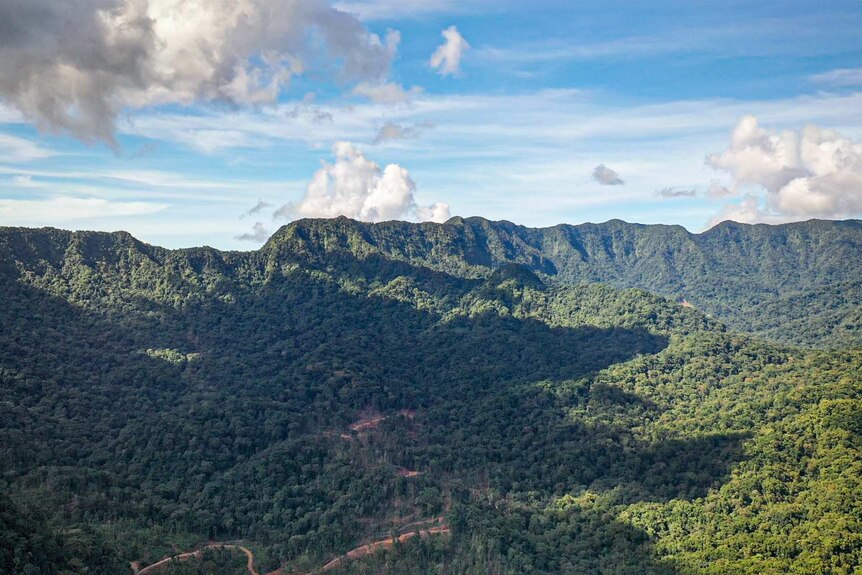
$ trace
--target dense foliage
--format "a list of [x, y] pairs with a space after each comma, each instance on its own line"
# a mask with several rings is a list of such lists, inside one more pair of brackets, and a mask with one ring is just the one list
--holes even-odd
[[[413, 227], [394, 255], [396, 223], [372, 227], [337, 219], [292, 225], [257, 253], [223, 253], [206, 248], [172, 251], [145, 245], [126, 234], [71, 233], [54, 230], [7, 230], [0, 233], [0, 477], [2, 530], [0, 560], [15, 560], [11, 573], [122, 573], [117, 557], [144, 565], [207, 540], [242, 541], [255, 552], [258, 569], [311, 569], [360, 544], [445, 521], [452, 534], [416, 538], [338, 568], [331, 573], [851, 573], [862, 561], [862, 352], [785, 349], [731, 332], [697, 311], [644, 291], [543, 281], [555, 275], [583, 280], [549, 259], [515, 263], [521, 256], [487, 257], [508, 245], [488, 234], [480, 242], [474, 228], [538, 232], [480, 221]], [[213, 551], [200, 560], [177, 563], [175, 573], [243, 570], [242, 554]], [[810, 288], [832, 266], [810, 256], [792, 288]], [[444, 237], [473, 233], [473, 247], [457, 254]], [[803, 321], [789, 295], [769, 303]], [[794, 235], [803, 244], [822, 222]], [[851, 287], [836, 307], [855, 305]], [[829, 307], [828, 288], [811, 297]], [[839, 222], [838, 232], [852, 235], [853, 225]], [[72, 554], [69, 541], [88, 542]]]
[[7, 496], [0, 492], [0, 568], [1, 573], [20, 573], [24, 575], [38, 575], [43, 574], [70, 575], [80, 573], [122, 573], [126, 568], [114, 551], [107, 546], [100, 535], [88, 527], [58, 531], [51, 529], [39, 512], [26, 506], [17, 505]]
[[454, 218], [444, 225], [395, 222], [368, 224], [342, 219], [325, 221], [305, 220], [288, 225], [275, 234], [266, 249], [284, 249], [322, 259], [344, 250], [362, 257], [374, 253], [466, 277], [485, 277], [495, 268], [507, 263], [519, 263], [550, 282], [570, 284], [602, 282], [621, 288], [640, 288], [691, 304], [736, 329], [754, 333], [782, 342], [830, 347], [862, 344], [862, 325], [858, 311], [862, 305], [858, 284], [862, 271], [862, 222], [855, 220], [836, 222], [815, 220], [777, 226], [739, 224], [728, 221], [700, 234], [692, 234], [679, 226], [629, 224], [616, 219], [602, 224], [565, 225], [536, 229], [477, 218]]

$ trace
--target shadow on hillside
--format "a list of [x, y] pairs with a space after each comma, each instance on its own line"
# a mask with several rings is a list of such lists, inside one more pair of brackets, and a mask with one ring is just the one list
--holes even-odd
[[[56, 483], [51, 467], [67, 466], [58, 497], [88, 494], [69, 518], [143, 517], [147, 522], [165, 522], [170, 528], [227, 537], [249, 536], [272, 542], [292, 540], [282, 557], [311, 551], [322, 556], [355, 543], [358, 517], [334, 521], [327, 512], [338, 503], [340, 512], [382, 512], [397, 482], [374, 476], [380, 497], [353, 490], [368, 483], [362, 466], [339, 467], [336, 481], [328, 464], [339, 448], [337, 439], [321, 439], [321, 431], [342, 429], [367, 407], [386, 413], [412, 408], [419, 414], [411, 434], [377, 434], [370, 450], [388, 463], [430, 472], [428, 481], [483, 482], [503, 493], [533, 491], [549, 496], [586, 488], [619, 491], [624, 501], [660, 501], [675, 497], [699, 497], [721, 480], [742, 456], [738, 435], [646, 443], [611, 417], [583, 420], [570, 416], [571, 409], [595, 395], [594, 407], [611, 415], [617, 410], [656, 411], [650, 402], [607, 385], [564, 400], [548, 390], [558, 383], [581, 378], [641, 354], [658, 353], [668, 345], [667, 338], [639, 328], [551, 327], [540, 321], [489, 312], [443, 318], [439, 312], [418, 309], [412, 299], [428, 293], [450, 306], [480, 283], [387, 260], [342, 258], [328, 276], [349, 275], [358, 289], [300, 271], [274, 275], [256, 289], [230, 282], [231, 298], [214, 295], [176, 307], [131, 297], [98, 313], [8, 278], [3, 280], [3, 324], [14, 326], [0, 337], [0, 366], [17, 375], [20, 386], [4, 390], [10, 402], [46, 417], [28, 425], [28, 455], [16, 454], [11, 475], [34, 473], [31, 482]], [[399, 276], [411, 279], [403, 300], [384, 295], [364, 296], [364, 286], [385, 287]], [[170, 349], [196, 358], [172, 362], [147, 356], [146, 349]], [[264, 515], [292, 516], [302, 510], [303, 522], [263, 522]], [[646, 542], [646, 536], [626, 526], [629, 540]], [[3, 419], [4, 435], [22, 421]], [[129, 486], [146, 483], [146, 492], [129, 494]], [[302, 485], [304, 497], [316, 498], [312, 505], [295, 495]], [[309, 529], [301, 538], [290, 529]], [[76, 475], [75, 466], [91, 470]]]

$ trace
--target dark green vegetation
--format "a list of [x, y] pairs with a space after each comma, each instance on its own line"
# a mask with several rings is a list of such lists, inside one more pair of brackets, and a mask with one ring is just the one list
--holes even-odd
[[157, 572], [161, 575], [248, 575], [245, 554], [223, 549], [202, 549], [200, 559], [191, 560], [175, 561]]
[[[124, 573], [109, 561], [153, 561], [207, 540], [242, 541], [256, 553], [258, 570], [312, 568], [362, 543], [414, 529], [419, 521], [444, 515], [452, 534], [418, 538], [330, 573], [605, 573], [658, 574], [741, 573], [851, 574], [862, 561], [862, 353], [856, 349], [854, 269], [862, 227], [856, 222], [817, 222], [772, 228], [725, 225], [697, 237], [675, 228], [610, 224], [534, 230], [476, 220], [448, 225], [364, 224], [341, 220], [300, 222], [283, 229], [257, 253], [224, 253], [206, 248], [170, 251], [142, 244], [127, 234], [72, 233], [53, 230], [0, 230], [0, 488], [12, 498], [0, 510], [0, 566], [12, 573]], [[791, 349], [733, 332], [700, 312], [641, 290], [620, 290], [594, 282], [647, 287], [777, 338], [781, 327], [769, 323], [783, 312], [800, 329], [791, 339], [805, 342], [809, 333], [797, 297], [816, 302], [814, 321], [823, 332], [810, 341], [846, 350]], [[175, 570], [208, 573], [217, 557], [175, 566]], [[242, 569], [244, 555], [227, 553], [231, 572]]]
[[58, 531], [49, 527], [44, 517], [37, 511], [28, 507], [16, 505], [4, 494], [0, 493], [0, 573], [18, 573], [27, 574], [50, 573], [62, 575], [81, 573], [121, 573], [128, 567], [93, 529], [86, 526]]
[[751, 332], [786, 343], [832, 347], [862, 344], [862, 221], [811, 221], [777, 226], [751, 225], [724, 222], [701, 234], [692, 234], [679, 226], [629, 224], [615, 219], [603, 224], [561, 225], [536, 230], [505, 222], [492, 222], [479, 218], [453, 218], [448, 225], [396, 223], [368, 224], [341, 219], [327, 221], [302, 221], [283, 228], [270, 239], [269, 249], [279, 244], [322, 260], [331, 252], [347, 249], [360, 257], [373, 253], [465, 277], [486, 277], [492, 269], [508, 263], [522, 264], [547, 282], [571, 285], [600, 282], [619, 288], [640, 288], [680, 302], [686, 301], [738, 331]]

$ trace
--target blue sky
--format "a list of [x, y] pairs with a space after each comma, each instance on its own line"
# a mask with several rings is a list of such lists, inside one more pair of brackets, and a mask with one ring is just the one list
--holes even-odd
[[[164, 43], [147, 44], [147, 34], [128, 35], [125, 0], [83, 0], [94, 13], [113, 17], [84, 21], [105, 36], [106, 54], [137, 41], [147, 65], [109, 62], [71, 40], [51, 38], [57, 29], [19, 15], [11, 32], [0, 26], [0, 61], [30, 65], [21, 76], [0, 70], [0, 224], [128, 231], [148, 242], [175, 248], [206, 244], [225, 249], [253, 249], [290, 218], [344, 214], [363, 219], [432, 219], [476, 215], [534, 226], [609, 220], [680, 224], [697, 232], [722, 219], [773, 223], [806, 219], [862, 216], [862, 6], [859, 2], [527, 2], [420, 0], [295, 1], [304, 11], [263, 19], [251, 33], [236, 33], [216, 12], [197, 19], [173, 18], [173, 0], [148, 0], [147, 24]], [[204, 36], [220, 61], [196, 60], [184, 51]], [[254, 15], [284, 5], [263, 0], [235, 0]], [[0, 14], [16, 9], [12, 0], [0, 0]]]

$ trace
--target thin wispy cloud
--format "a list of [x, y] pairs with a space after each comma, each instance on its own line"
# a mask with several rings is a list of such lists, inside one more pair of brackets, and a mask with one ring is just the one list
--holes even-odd
[[532, 64], [561, 61], [598, 59], [612, 57], [627, 56], [643, 58], [665, 53], [671, 53], [686, 49], [687, 45], [680, 41], [665, 37], [638, 37], [591, 43], [576, 43], [556, 41], [528, 42], [505, 46], [493, 46], [489, 45], [477, 47], [473, 55], [477, 59], [489, 62], [511, 64]]
[[78, 221], [99, 218], [111, 218], [148, 215], [163, 211], [169, 206], [165, 204], [146, 202], [133, 202], [111, 201], [103, 198], [69, 197], [61, 196], [43, 200], [0, 199], [0, 216], [5, 225], [45, 225], [44, 222], [49, 222], [55, 225], [68, 224]]
[[862, 86], [862, 68], [842, 68], [823, 73], [810, 76], [810, 79], [815, 83], [831, 87], [853, 87]]
[[467, 14], [471, 12], [486, 10], [490, 8], [501, 8], [501, 3], [494, 0], [410, 0], [406, 2], [402, 0], [342, 0], [335, 3], [335, 8], [355, 15], [364, 21], [387, 20], [408, 18], [413, 19], [432, 14]]
[[255, 205], [244, 213], [242, 217], [257, 215], [269, 208], [273, 207], [272, 204], [261, 199], [259, 199]]
[[[395, 123], [417, 125], [430, 121], [439, 128], [435, 145], [450, 143], [452, 148], [464, 148], [465, 142], [482, 143], [474, 152], [479, 153], [495, 142], [495, 148], [505, 148], [514, 140], [528, 147], [590, 139], [684, 137], [707, 133], [722, 134], [742, 116], [754, 112], [765, 121], [782, 124], [812, 122], [828, 124], [839, 122], [862, 126], [862, 94], [806, 96], [768, 101], [722, 99], [686, 100], [637, 106], [623, 105], [602, 99], [602, 95], [575, 89], [545, 90], [513, 95], [421, 95], [408, 106], [392, 111], [388, 106], [372, 104], [349, 106], [319, 105], [317, 114], [329, 114], [331, 121], [316, 122], [310, 117], [294, 115], [296, 104], [289, 102], [259, 113], [251, 111], [214, 112], [192, 116], [176, 113], [145, 114], [136, 118], [134, 124], [120, 126], [121, 132], [151, 139], [186, 143], [193, 133], [210, 133], [216, 125], [219, 130], [242, 132], [245, 140], [260, 146], [281, 142], [296, 142], [309, 145], [327, 141], [372, 139], [379, 129], [381, 116]], [[449, 153], [445, 145], [441, 152]]]
[[697, 196], [697, 191], [692, 189], [682, 189], [671, 187], [666, 187], [655, 191], [655, 196], [663, 198], [689, 198]]
[[[38, 178], [47, 186], [66, 189], [73, 187], [83, 190], [88, 189], [102, 189], [116, 195], [124, 194], [127, 189], [138, 193], [145, 190], [150, 196], [158, 198], [197, 199], [204, 198], [211, 202], [220, 202], [236, 198], [236, 189], [265, 188], [270, 190], [296, 186], [298, 182], [291, 180], [219, 180], [202, 177], [198, 178], [173, 172], [153, 170], [135, 170], [101, 169], [81, 170], [39, 169], [27, 167], [26, 173], [31, 179]], [[0, 164], [0, 174], [12, 177], [22, 175], [22, 168]]]
[[13, 162], [29, 162], [34, 160], [45, 159], [57, 154], [50, 150], [45, 148], [30, 140], [6, 134], [0, 133], [0, 161]]
[[9, 179], [9, 185], [19, 188], [37, 188], [41, 186], [38, 181], [34, 180], [32, 176], [28, 174], [19, 175], [13, 176]]

